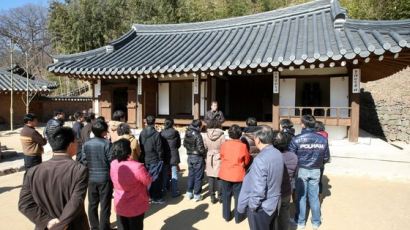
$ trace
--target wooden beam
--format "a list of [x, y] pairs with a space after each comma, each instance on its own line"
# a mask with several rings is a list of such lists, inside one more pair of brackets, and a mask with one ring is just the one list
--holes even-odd
[[142, 129], [144, 124], [143, 119], [144, 119], [143, 114], [143, 104], [142, 83], [142, 79], [140, 78], [138, 78], [137, 85], [137, 101], [136, 108], [137, 112], [136, 117], [136, 124], [137, 128]]
[[194, 92], [194, 98], [193, 113], [194, 119], [200, 119], [200, 94], [201, 96], [200, 89], [201, 87], [200, 82], [200, 78], [197, 76], [195, 76], [194, 79], [194, 89], [193, 94]]
[[[351, 124], [349, 130], [349, 141], [352, 142], [358, 142], [359, 135], [359, 131], [360, 127], [359, 128], [360, 112], [360, 93], [353, 93], [353, 87], [352, 89], [353, 79], [353, 70], [350, 75], [349, 82], [350, 82], [349, 91], [351, 107]], [[360, 71], [359, 74], [360, 76]]]
[[279, 76], [279, 72], [273, 72], [273, 81], [272, 88], [273, 86], [272, 105], [272, 128], [275, 130], [279, 130], [280, 128], [280, 116], [279, 97]]
[[207, 90], [206, 97], [207, 101], [206, 110], [210, 108], [211, 107], [212, 99], [212, 87], [215, 87], [212, 84], [212, 79], [208, 74], [207, 79]]

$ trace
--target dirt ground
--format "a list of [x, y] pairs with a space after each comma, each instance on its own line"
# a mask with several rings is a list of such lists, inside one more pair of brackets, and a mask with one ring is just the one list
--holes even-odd
[[[364, 178], [327, 175], [324, 180], [326, 189], [324, 193], [325, 197], [322, 204], [323, 222], [321, 229], [332, 230], [388, 230], [398, 230], [409, 229], [410, 223], [410, 183], [386, 181]], [[240, 224], [236, 224], [232, 221], [228, 223], [222, 219], [222, 209], [220, 204], [211, 204], [206, 194], [208, 185], [204, 185], [205, 200], [198, 202], [188, 200], [183, 197], [175, 198], [167, 198], [167, 205], [152, 205], [145, 218], [145, 229], [152, 230], [162, 229], [160, 230], [223, 229], [228, 230], [233, 229], [242, 230], [249, 229], [246, 219]], [[33, 225], [16, 209], [23, 176], [23, 172], [0, 177], [0, 229], [33, 229]], [[186, 180], [186, 170], [180, 183], [183, 190]], [[115, 214], [114, 209], [111, 216], [111, 221], [115, 227]], [[312, 229], [309, 222], [306, 229]]]

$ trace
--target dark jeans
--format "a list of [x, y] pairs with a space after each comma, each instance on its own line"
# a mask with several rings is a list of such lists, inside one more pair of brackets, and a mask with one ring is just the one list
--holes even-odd
[[[247, 213], [248, 221], [251, 230], [274, 230], [275, 226], [274, 221], [275, 223], [276, 212], [275, 212], [270, 216], [261, 208], [260, 208], [256, 211], [252, 211], [248, 209]], [[279, 228], [279, 230], [283, 230], [281, 229]]]
[[234, 212], [235, 222], [239, 223], [244, 219], [244, 215], [240, 214], [237, 210], [237, 204], [242, 184], [242, 182], [231, 182], [223, 180], [221, 180], [222, 188], [222, 197], [223, 217], [226, 221], [230, 221], [231, 217], [231, 202], [232, 194], [234, 197], [235, 208]]
[[171, 166], [168, 164], [163, 164], [162, 177], [162, 192], [165, 194], [168, 190], [170, 187], [170, 177], [169, 177]]
[[277, 220], [277, 222], [278, 230], [288, 230], [289, 228], [290, 210], [290, 201], [291, 195], [288, 196], [281, 199], [281, 204], [279, 214]]
[[143, 227], [144, 213], [140, 215], [133, 217], [125, 217], [117, 215], [117, 224], [118, 230], [143, 230]]
[[214, 177], [208, 177], [209, 191], [210, 196], [213, 197], [211, 196], [215, 197], [216, 193], [217, 190], [219, 199], [222, 195], [221, 190], [221, 183], [219, 179], [220, 178]]
[[151, 199], [156, 200], [162, 199], [162, 181], [163, 161], [160, 161], [156, 163], [146, 164], [146, 166], [147, 170], [152, 178], [152, 182], [150, 188], [149, 187], [149, 192]]
[[200, 195], [202, 191], [202, 180], [204, 176], [204, 171], [205, 167], [204, 160], [201, 156], [193, 155], [189, 155], [188, 158], [188, 179], [187, 192], [193, 192], [194, 195]]
[[[99, 230], [106, 230], [110, 229], [110, 222], [111, 206], [112, 192], [113, 190], [111, 181], [102, 183], [89, 182], [88, 187], [88, 198], [89, 202], [88, 211], [89, 221], [92, 229]], [[98, 206], [100, 203], [100, 215], [98, 218]]]
[[28, 156], [24, 155], [24, 162], [25, 170], [29, 170], [28, 169], [42, 163], [42, 157], [41, 155], [37, 156]]

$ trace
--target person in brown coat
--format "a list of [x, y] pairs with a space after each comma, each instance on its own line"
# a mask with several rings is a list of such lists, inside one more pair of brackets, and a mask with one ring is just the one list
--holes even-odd
[[221, 128], [220, 122], [216, 120], [210, 120], [207, 125], [207, 133], [202, 134], [204, 142], [205, 147], [208, 151], [207, 150], [206, 163], [206, 168], [205, 170], [208, 177], [209, 191], [212, 203], [215, 204], [218, 200], [215, 195], [217, 189], [219, 200], [221, 197], [221, 188], [220, 181], [218, 177], [220, 166], [221, 161], [220, 156], [220, 149], [222, 144], [226, 141], [224, 136], [224, 132]]
[[71, 158], [77, 153], [77, 147], [74, 134], [71, 128], [65, 127], [59, 127], [53, 133], [50, 139], [50, 144], [53, 151], [53, 156], [50, 160], [29, 169], [26, 173], [20, 194], [18, 205], [19, 211], [25, 215], [29, 220], [35, 224], [35, 229], [42, 230], [47, 229], [88, 230], [89, 226], [84, 205], [88, 182], [88, 171], [86, 167]]
[[34, 129], [38, 126], [38, 120], [35, 114], [29, 113], [24, 116], [24, 126], [20, 133], [20, 140], [22, 145], [24, 156], [24, 165], [26, 170], [32, 167], [41, 163], [42, 161], [42, 155], [44, 152], [43, 146], [47, 144], [47, 140], [38, 132]]

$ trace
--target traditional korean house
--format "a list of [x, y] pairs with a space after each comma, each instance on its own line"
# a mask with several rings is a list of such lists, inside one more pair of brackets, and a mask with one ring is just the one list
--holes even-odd
[[[23, 69], [18, 66], [14, 66], [12, 69], [4, 68], [0, 68], [0, 125], [4, 125], [8, 128], [10, 121], [10, 110], [11, 94], [13, 94], [13, 120], [17, 122], [13, 124], [22, 124], [22, 119], [26, 111], [26, 107], [25, 102], [27, 101], [26, 97], [27, 91], [32, 102], [30, 107], [32, 112], [39, 114], [41, 110], [39, 106], [40, 102], [40, 98], [49, 95], [54, 89], [58, 87], [56, 83], [39, 79], [32, 75], [28, 75], [29, 79], [27, 82], [27, 74], [24, 69]], [[11, 85], [11, 73], [13, 73], [13, 85]]]
[[410, 20], [392, 21], [369, 21], [349, 19], [346, 10], [342, 8], [337, 0], [318, 0], [304, 4], [253, 15], [196, 23], [157, 25], [146, 25], [136, 24], [123, 36], [104, 47], [77, 54], [56, 56], [47, 70], [57, 75], [92, 81], [94, 93], [94, 111], [110, 120], [113, 111], [120, 109], [126, 111], [128, 122], [140, 129], [143, 125], [143, 118], [150, 113], [161, 118], [170, 116], [176, 119], [176, 124], [188, 124], [192, 118], [201, 118], [214, 100], [218, 102], [227, 119], [226, 126], [236, 123], [242, 125], [247, 117], [253, 116], [263, 123], [278, 129], [280, 119], [289, 118], [298, 125], [303, 114], [312, 114], [325, 123], [332, 138], [344, 138], [348, 136], [351, 141], [358, 141], [359, 130], [360, 83], [375, 80], [391, 75], [410, 64]]

